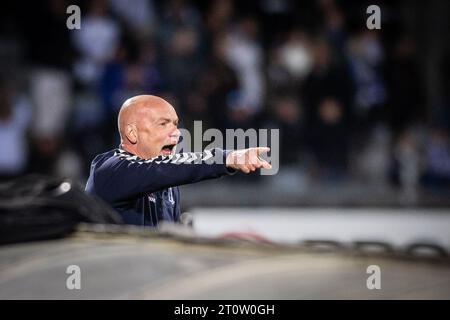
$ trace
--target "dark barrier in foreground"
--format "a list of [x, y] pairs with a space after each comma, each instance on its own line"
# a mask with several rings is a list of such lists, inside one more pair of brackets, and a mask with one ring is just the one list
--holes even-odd
[[120, 216], [100, 200], [87, 195], [78, 185], [69, 180], [37, 175], [31, 175], [0, 184], [0, 244], [55, 238], [63, 236], [73, 231], [76, 225], [81, 222], [116, 224], [121, 223]]

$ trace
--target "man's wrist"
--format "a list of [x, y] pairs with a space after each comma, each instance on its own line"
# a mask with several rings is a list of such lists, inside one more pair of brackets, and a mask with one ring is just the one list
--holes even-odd
[[226, 168], [228, 174], [235, 174], [238, 170], [237, 171], [234, 167], [233, 169], [231, 162], [230, 165], [227, 160], [230, 155], [234, 150], [223, 150], [223, 160], [224, 165]]

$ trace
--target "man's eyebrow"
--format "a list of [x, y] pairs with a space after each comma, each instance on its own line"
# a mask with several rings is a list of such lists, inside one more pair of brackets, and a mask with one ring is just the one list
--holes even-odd
[[[156, 121], [159, 122], [163, 121], [167, 122], [171, 122], [174, 120], [167, 118], [160, 118]], [[173, 121], [178, 122], [179, 122], [179, 119], [177, 118]]]

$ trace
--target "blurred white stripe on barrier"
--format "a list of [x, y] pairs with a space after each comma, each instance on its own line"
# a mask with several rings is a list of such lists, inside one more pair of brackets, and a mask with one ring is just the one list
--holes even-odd
[[200, 236], [218, 237], [231, 232], [247, 232], [259, 235], [271, 241], [282, 243], [296, 243], [313, 240], [324, 240], [335, 241], [345, 244], [360, 242], [377, 242], [389, 244], [395, 248], [405, 248], [415, 243], [423, 243], [434, 244], [444, 248], [450, 253], [450, 213], [444, 210], [430, 209], [336, 209], [304, 208], [295, 209], [289, 208], [192, 208], [191, 212], [194, 218], [194, 228]]

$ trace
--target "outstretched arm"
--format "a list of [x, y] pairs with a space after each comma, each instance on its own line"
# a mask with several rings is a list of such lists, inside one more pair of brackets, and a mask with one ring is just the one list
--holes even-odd
[[95, 176], [96, 182], [96, 193], [106, 200], [113, 202], [175, 186], [198, 182], [204, 180], [216, 178], [234, 173], [238, 170], [248, 173], [262, 167], [269, 169], [271, 165], [258, 157], [263, 152], [267, 152], [269, 148], [255, 148], [233, 151], [225, 151], [217, 148], [196, 153], [183, 153], [170, 156], [161, 156], [148, 160], [144, 160], [123, 151], [117, 151], [115, 155], [103, 163], [97, 171]]

